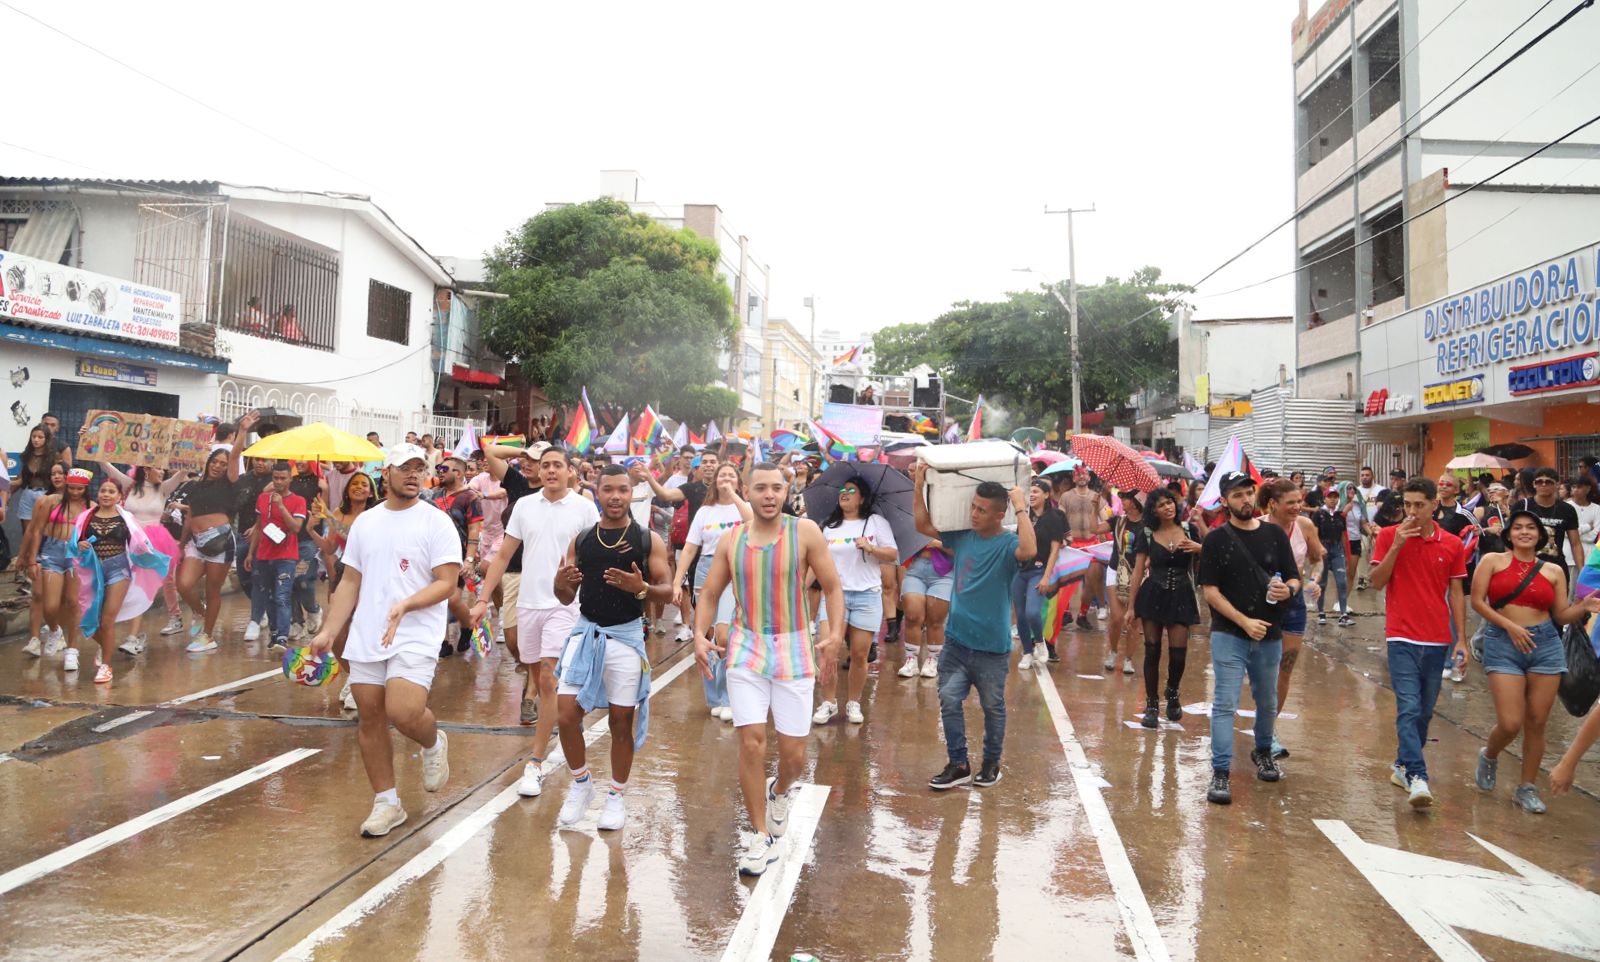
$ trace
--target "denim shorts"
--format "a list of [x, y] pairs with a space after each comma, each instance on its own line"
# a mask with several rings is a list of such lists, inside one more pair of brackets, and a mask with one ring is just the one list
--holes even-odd
[[45, 537], [36, 558], [43, 572], [65, 574], [72, 570], [74, 563], [74, 553], [67, 541], [51, 537]]
[[938, 575], [931, 561], [923, 554], [906, 566], [900, 590], [901, 595], [916, 594], [948, 602], [951, 597], [953, 582], [953, 573], [942, 576]]
[[1558, 675], [1566, 671], [1565, 648], [1559, 630], [1552, 621], [1548, 620], [1528, 629], [1535, 643], [1534, 651], [1524, 653], [1518, 649], [1504, 630], [1495, 624], [1485, 623], [1483, 630], [1483, 666], [1486, 673]]
[[1294, 594], [1288, 601], [1288, 607], [1281, 628], [1284, 633], [1290, 634], [1303, 635], [1306, 630], [1308, 622], [1308, 613], [1307, 606], [1303, 592]]
[[104, 584], [108, 587], [113, 584], [123, 581], [128, 581], [132, 579], [131, 561], [128, 554], [124, 552], [107, 559], [101, 559], [101, 567]]
[[[882, 590], [869, 590], [843, 591], [846, 614], [846, 622], [849, 627], [876, 633], [880, 626], [883, 618]], [[827, 604], [825, 595], [820, 603], [817, 617], [819, 621], [827, 619]]]

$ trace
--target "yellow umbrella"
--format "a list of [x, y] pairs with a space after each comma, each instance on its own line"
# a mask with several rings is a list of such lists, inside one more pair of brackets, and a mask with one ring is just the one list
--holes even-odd
[[381, 461], [384, 456], [382, 451], [364, 439], [320, 423], [313, 423], [268, 436], [245, 449], [241, 454], [246, 457], [291, 460], [353, 461]]

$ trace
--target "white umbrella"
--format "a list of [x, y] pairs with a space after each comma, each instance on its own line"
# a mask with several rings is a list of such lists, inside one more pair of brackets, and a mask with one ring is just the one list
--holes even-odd
[[1446, 469], [1453, 470], [1495, 469], [1502, 470], [1507, 470], [1513, 467], [1510, 461], [1479, 452], [1466, 455], [1459, 456], [1446, 463]]

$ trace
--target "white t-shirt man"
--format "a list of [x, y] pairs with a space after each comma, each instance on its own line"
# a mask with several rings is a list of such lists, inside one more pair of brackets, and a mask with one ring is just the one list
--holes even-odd
[[441, 564], [462, 564], [463, 558], [459, 536], [447, 515], [418, 500], [403, 510], [392, 510], [385, 504], [359, 515], [352, 526], [343, 555], [345, 565], [360, 572], [361, 579], [358, 599], [351, 621], [344, 657], [353, 662], [380, 662], [402, 654], [436, 660], [448, 620], [445, 601], [410, 613], [401, 619], [395, 638], [387, 648], [381, 645], [391, 607], [427, 587], [434, 580], [433, 569]]
[[897, 547], [891, 526], [884, 517], [874, 514], [865, 519], [843, 520], [838, 527], [825, 527], [822, 531], [845, 591], [882, 591], [881, 562], [864, 554], [857, 546], [861, 539], [865, 538], [878, 547]]
[[1375, 481], [1372, 485], [1363, 487], [1358, 485], [1356, 489], [1361, 495], [1365, 501], [1366, 521], [1373, 524], [1379, 507], [1378, 495], [1387, 489]]
[[518, 539], [524, 545], [522, 577], [517, 607], [527, 609], [545, 609], [562, 607], [554, 592], [554, 577], [573, 539], [581, 532], [599, 522], [599, 513], [592, 501], [570, 489], [562, 499], [553, 501], [542, 492], [523, 497], [517, 501], [505, 530], [506, 535]]

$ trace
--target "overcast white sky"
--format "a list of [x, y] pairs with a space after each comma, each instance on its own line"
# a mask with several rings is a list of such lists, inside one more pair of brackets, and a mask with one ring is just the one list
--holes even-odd
[[[1293, 99], [1289, 36], [1296, 0], [1217, 5], [1171, 0], [963, 5], [816, 2], [783, 8], [747, 3], [420, 4], [147, 2], [0, 0], [12, 88], [2, 140], [0, 170], [9, 175], [195, 179], [367, 193], [435, 255], [477, 256], [546, 202], [597, 196], [601, 168], [636, 168], [661, 204], [717, 203], [773, 273], [773, 314], [804, 323], [803, 296], [817, 294], [819, 327], [862, 333], [888, 324], [929, 320], [957, 300], [992, 298], [1033, 283], [1019, 266], [1066, 276], [1065, 217], [1042, 215], [1045, 205], [1099, 208], [1077, 219], [1078, 275], [1085, 284], [1153, 263], [1171, 279], [1193, 281], [1285, 217], [1292, 208]], [[1293, 282], [1281, 280], [1236, 295], [1198, 298], [1203, 317], [1289, 314]], [[1201, 290], [1219, 293], [1293, 268], [1288, 228]], [[302, 150], [309, 158], [185, 100], [16, 13], [21, 9]]]

